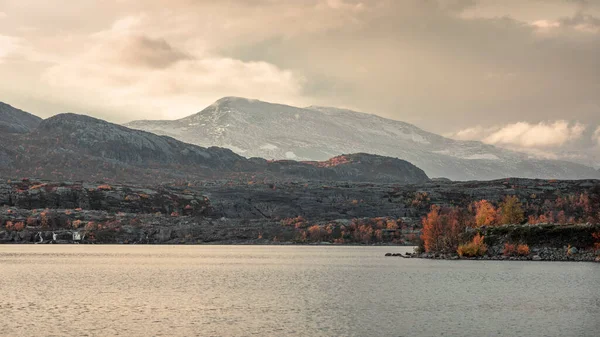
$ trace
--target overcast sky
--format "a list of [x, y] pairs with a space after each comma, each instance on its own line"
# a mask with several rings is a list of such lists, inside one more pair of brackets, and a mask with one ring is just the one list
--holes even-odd
[[74, 0], [0, 0], [0, 100], [44, 117], [67, 111], [88, 114], [115, 122], [125, 122], [136, 119], [174, 119], [197, 112], [223, 96], [240, 96], [301, 106], [314, 104], [345, 107], [413, 123], [427, 130], [460, 139], [471, 139], [548, 156], [573, 154], [573, 149], [585, 148], [599, 155], [600, 126], [600, 0], [220, 0]]

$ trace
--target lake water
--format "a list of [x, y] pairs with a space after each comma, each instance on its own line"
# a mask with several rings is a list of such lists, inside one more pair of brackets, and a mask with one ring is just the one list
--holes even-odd
[[29, 245], [14, 246], [0, 245], [0, 336], [396, 336], [600, 336], [600, 264], [580, 263], [477, 261], [442, 261], [384, 257], [384, 252], [401, 252], [409, 249], [394, 247], [263, 246], [153, 246]]

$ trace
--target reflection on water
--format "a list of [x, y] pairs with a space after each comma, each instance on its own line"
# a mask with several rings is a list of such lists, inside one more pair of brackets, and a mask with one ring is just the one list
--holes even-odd
[[600, 325], [600, 264], [586, 263], [512, 262], [492, 261], [440, 261], [383, 257], [386, 251], [398, 252], [404, 249], [385, 247], [260, 246], [76, 246], [39, 245], [35, 246], [0, 246], [0, 336], [358, 336], [599, 336]]

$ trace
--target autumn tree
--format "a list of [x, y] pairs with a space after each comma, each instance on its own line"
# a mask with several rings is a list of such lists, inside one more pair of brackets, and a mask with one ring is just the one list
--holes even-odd
[[459, 242], [460, 235], [464, 229], [463, 223], [460, 219], [459, 210], [455, 208], [443, 209], [441, 207], [434, 205], [431, 210], [423, 220], [423, 226], [421, 238], [426, 252], [444, 252], [456, 250]]
[[501, 214], [501, 224], [519, 224], [523, 222], [525, 218], [523, 209], [521, 204], [519, 200], [516, 196], [506, 196], [500, 206]]
[[475, 211], [476, 213], [475, 218], [475, 222], [478, 227], [485, 226], [491, 226], [497, 224], [497, 211], [495, 207], [490, 203], [486, 200], [482, 200], [475, 203]]
[[435, 205], [431, 207], [431, 210], [423, 220], [423, 226], [421, 238], [423, 242], [426, 252], [439, 251], [442, 247], [442, 239], [443, 231], [441, 218], [440, 213], [440, 207]]

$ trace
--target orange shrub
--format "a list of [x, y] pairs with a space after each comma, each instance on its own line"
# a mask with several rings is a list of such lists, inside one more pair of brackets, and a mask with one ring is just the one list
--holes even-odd
[[309, 226], [308, 231], [311, 241], [321, 241], [322, 239], [323, 234], [322, 229], [319, 225], [314, 225], [310, 227]]
[[27, 221], [27, 225], [30, 226], [35, 226], [37, 223], [37, 219], [33, 217], [28, 217], [26, 221]]
[[391, 230], [397, 230], [399, 227], [396, 221], [392, 220], [388, 220], [386, 223], [386, 229]]
[[16, 222], [14, 225], [14, 229], [15, 231], [19, 231], [23, 230], [23, 229], [25, 226], [24, 222]]
[[526, 256], [530, 254], [530, 249], [528, 245], [526, 244], [519, 244], [517, 247], [517, 254], [520, 256]]
[[543, 214], [538, 217], [532, 215], [528, 217], [528, 224], [534, 225], [536, 224], [547, 223], [551, 223], [553, 222], [547, 215]]
[[509, 243], [505, 243], [503, 253], [503, 255], [507, 256], [511, 256], [516, 254], [517, 248], [514, 244]]
[[93, 221], [89, 221], [85, 226], [85, 230], [87, 230], [88, 231], [97, 229], [97, 225]]
[[96, 187], [100, 190], [112, 190], [112, 187], [110, 185], [106, 184], [103, 184]]
[[457, 252], [459, 256], [471, 257], [482, 256], [487, 253], [487, 246], [484, 242], [484, 236], [480, 236], [480, 234], [477, 234], [470, 243], [464, 244], [458, 246]]

